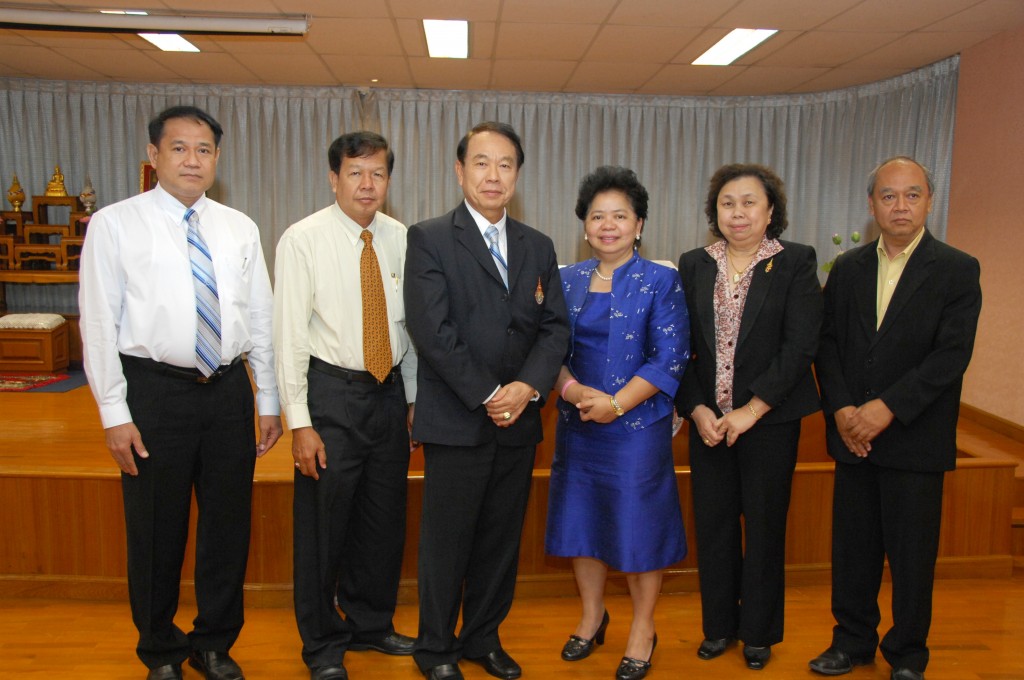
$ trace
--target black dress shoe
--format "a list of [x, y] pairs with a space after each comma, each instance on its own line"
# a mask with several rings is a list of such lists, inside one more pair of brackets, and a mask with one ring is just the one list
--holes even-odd
[[209, 680], [245, 680], [241, 669], [235, 661], [225, 652], [192, 650], [188, 661], [189, 665], [199, 671]]
[[426, 680], [463, 680], [463, 676], [459, 668], [456, 664], [443, 664], [430, 668], [425, 674]]
[[874, 656], [852, 656], [835, 647], [830, 647], [821, 654], [809, 662], [810, 669], [817, 673], [832, 676], [845, 674], [850, 672], [854, 666], [871, 664], [874, 660]]
[[710, 660], [719, 656], [725, 652], [732, 640], [731, 638], [720, 638], [718, 639], [704, 639], [699, 647], [697, 653], [698, 657], [704, 660]]
[[891, 673], [891, 680], [924, 680], [924, 673], [903, 667], [893, 669]]
[[743, 654], [747, 667], [752, 670], [762, 670], [767, 663], [771, 655], [771, 646], [760, 646], [744, 645]]
[[390, 655], [403, 656], [408, 656], [413, 654], [415, 643], [415, 639], [393, 631], [382, 638], [371, 641], [353, 641], [348, 648], [351, 651], [362, 651], [371, 650]]
[[150, 669], [147, 675], [147, 680], [183, 680], [180, 664], [167, 664], [156, 668]]
[[513, 680], [520, 677], [523, 674], [521, 668], [501, 647], [481, 657], [470, 658], [466, 657], [471, 661], [481, 664], [490, 675], [507, 680]]
[[657, 633], [654, 636], [650, 655], [646, 661], [624, 656], [621, 661], [616, 672], [616, 680], [639, 680], [645, 677], [651, 666], [651, 660], [657, 644]]
[[602, 620], [596, 632], [592, 638], [588, 640], [572, 634], [563, 647], [561, 654], [561, 658], [566, 661], [576, 661], [584, 659], [590, 655], [595, 645], [602, 645], [604, 642], [606, 630], [610, 620], [607, 610], [603, 614]]
[[343, 665], [337, 664], [312, 668], [310, 671], [311, 680], [348, 680], [348, 675], [346, 670]]

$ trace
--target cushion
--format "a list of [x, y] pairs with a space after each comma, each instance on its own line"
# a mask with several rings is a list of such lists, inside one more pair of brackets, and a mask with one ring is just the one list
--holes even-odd
[[0, 318], [0, 329], [52, 330], [65, 322], [65, 318], [59, 314], [49, 313], [25, 313], [21, 314], [9, 314]]

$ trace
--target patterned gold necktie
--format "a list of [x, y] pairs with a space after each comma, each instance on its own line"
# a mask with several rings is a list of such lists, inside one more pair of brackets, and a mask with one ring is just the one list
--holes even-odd
[[363, 346], [365, 367], [379, 382], [383, 382], [393, 368], [389, 333], [386, 300], [378, 261], [372, 246], [373, 234], [367, 229], [363, 229], [360, 236], [364, 242], [360, 263], [363, 321]]

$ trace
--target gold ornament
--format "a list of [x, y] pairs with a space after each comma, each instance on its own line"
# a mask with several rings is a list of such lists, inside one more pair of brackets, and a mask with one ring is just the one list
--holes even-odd
[[26, 197], [25, 193], [19, 182], [17, 175], [14, 174], [12, 184], [8, 190], [7, 194], [7, 198], [13, 207], [15, 212], [19, 212]]
[[65, 197], [69, 195], [64, 184], [64, 176], [61, 171], [60, 166], [56, 164], [55, 170], [48, 184], [44, 195], [51, 197]]

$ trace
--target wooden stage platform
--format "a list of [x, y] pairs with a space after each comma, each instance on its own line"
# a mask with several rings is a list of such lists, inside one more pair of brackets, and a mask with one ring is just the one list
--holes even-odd
[[[65, 393], [0, 393], [0, 411], [3, 431], [0, 454], [0, 597], [39, 597], [126, 600], [125, 544], [119, 473], [108, 453], [94, 403], [87, 386]], [[957, 470], [947, 476], [938, 574], [943, 578], [1009, 577], [1012, 573], [1011, 526], [1016, 461], [963, 453]], [[253, 508], [253, 533], [247, 582], [247, 603], [251, 606], [291, 606], [291, 510], [293, 467], [288, 434], [257, 464]], [[791, 585], [828, 584], [833, 465], [823, 453], [823, 423], [819, 413], [805, 420], [789, 518], [787, 565]], [[574, 594], [575, 590], [568, 561], [544, 556], [543, 546], [554, 413], [549, 403], [546, 414], [547, 441], [538, 450], [531, 499], [522, 541], [518, 597]], [[675, 439], [676, 469], [690, 543], [690, 555], [667, 572], [664, 587], [666, 594], [696, 591], [696, 562], [685, 436], [683, 432]], [[415, 602], [416, 555], [422, 487], [422, 459], [417, 452], [410, 464], [408, 526], [401, 596], [402, 603]], [[182, 575], [191, 580], [193, 556], [190, 549]], [[625, 593], [624, 580], [612, 578], [611, 591]], [[193, 595], [190, 586], [181, 591], [185, 602]]]

